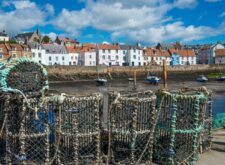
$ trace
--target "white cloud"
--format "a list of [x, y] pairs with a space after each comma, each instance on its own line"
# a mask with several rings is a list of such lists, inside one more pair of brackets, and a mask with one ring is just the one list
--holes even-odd
[[144, 29], [138, 30], [127, 30], [113, 33], [112, 38], [114, 40], [124, 36], [127, 36], [129, 40], [135, 41], [139, 41], [149, 43], [154, 43], [172, 40], [176, 40], [187, 41], [197, 40], [205, 38], [205, 34], [207, 34], [207, 37], [219, 35], [218, 34], [223, 32], [221, 31], [215, 31], [217, 30], [209, 27], [203, 26], [196, 27], [192, 25], [185, 27], [182, 22], [174, 22], [174, 23], [158, 26], [160, 27], [152, 27]]
[[27, 0], [25, 1], [9, 1], [8, 4], [4, 4], [7, 5], [11, 5], [15, 8], [14, 9], [6, 12], [1, 12], [0, 17], [1, 22], [0, 26], [0, 30], [4, 30], [4, 29], [10, 34], [14, 34], [21, 31], [29, 29], [37, 25], [41, 25], [45, 23], [45, 13], [39, 9], [35, 3]]
[[204, 0], [207, 2], [220, 2], [222, 0]]
[[87, 10], [85, 9], [83, 9], [79, 11], [68, 11], [67, 9], [63, 9], [62, 11], [57, 18], [53, 21], [53, 25], [54, 25], [58, 28], [63, 30], [68, 33], [69, 33], [73, 36], [79, 35], [79, 30], [86, 27], [90, 25], [91, 21], [91, 16]]
[[176, 0], [174, 3], [174, 7], [181, 8], [179, 9], [190, 8], [191, 9], [196, 7], [198, 3], [197, 0]]
[[48, 33], [42, 35], [45, 36], [46, 35], [51, 38], [52, 42], [53, 41], [56, 39], [57, 35], [56, 33], [52, 32]]
[[55, 11], [54, 6], [50, 4], [46, 4], [45, 7], [46, 11], [50, 14], [48, 15], [54, 15]]
[[225, 16], [225, 12], [224, 12], [220, 14], [219, 17], [224, 17]]

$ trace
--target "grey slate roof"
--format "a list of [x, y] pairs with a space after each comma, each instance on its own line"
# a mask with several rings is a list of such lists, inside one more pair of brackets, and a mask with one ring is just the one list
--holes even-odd
[[42, 46], [46, 51], [46, 53], [53, 54], [63, 54], [67, 53], [67, 50], [65, 46], [56, 44], [42, 44]]
[[119, 45], [119, 47], [123, 50], [136, 49], [140, 49], [142, 48], [136, 45]]

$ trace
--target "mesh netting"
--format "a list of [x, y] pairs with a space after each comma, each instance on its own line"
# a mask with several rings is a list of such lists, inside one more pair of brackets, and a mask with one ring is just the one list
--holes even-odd
[[44, 91], [44, 90], [48, 89], [47, 71], [46, 70], [43, 66], [38, 63], [37, 63], [26, 58], [19, 58], [21, 59], [10, 61], [12, 62], [6, 63], [1, 67], [0, 74], [0, 80], [1, 78], [0, 85], [1, 89], [6, 92], [11, 90], [14, 89], [21, 91], [24, 93], [28, 93]]
[[171, 164], [190, 163], [194, 163], [197, 159], [197, 155], [198, 151], [200, 134], [204, 125], [204, 115], [207, 102], [205, 95], [202, 94], [188, 95], [172, 93], [164, 93], [159, 95], [158, 100], [161, 104], [161, 109], [159, 114], [156, 128], [155, 132], [154, 145], [154, 157], [158, 163], [163, 164]]
[[108, 98], [115, 98], [113, 102], [111, 102], [111, 107], [109, 110], [110, 125], [109, 130], [110, 133], [109, 138], [109, 152], [108, 154], [109, 158], [109, 162], [113, 163], [126, 164], [152, 164], [153, 134], [156, 121], [157, 111], [155, 107], [156, 96], [151, 93], [153, 92], [147, 92], [145, 93], [125, 94], [120, 96], [112, 95]]
[[5, 135], [2, 141], [4, 145], [1, 146], [7, 150], [1, 150], [7, 155], [4, 155], [6, 164], [50, 164], [54, 163], [63, 164], [98, 164], [100, 161], [100, 116], [99, 109], [101, 101], [101, 95], [95, 95], [87, 97], [78, 97], [60, 96], [56, 96], [40, 98], [30, 98], [26, 100], [21, 97], [10, 98], [6, 102], [7, 105], [5, 110], [7, 117], [5, 129], [6, 127]]

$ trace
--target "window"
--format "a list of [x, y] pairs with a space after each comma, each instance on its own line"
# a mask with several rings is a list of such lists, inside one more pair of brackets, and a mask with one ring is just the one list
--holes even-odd
[[140, 50], [138, 50], [138, 54], [140, 55]]
[[0, 48], [0, 52], [2, 52], [2, 48]]
[[64, 55], [62, 58], [62, 61], [66, 60], [65, 59]]
[[126, 56], [123, 56], [123, 60], [126, 61]]
[[105, 55], [104, 56], [103, 54], [102, 59], [105, 59]]
[[16, 54], [13, 54], [13, 58], [16, 58]]
[[73, 56], [71, 56], [71, 60], [73, 60]]
[[124, 56], [126, 53], [126, 51], [124, 49], [123, 52]]
[[140, 60], [140, 57], [138, 57], [138, 60]]
[[55, 57], [56, 61], [58, 61], [58, 56]]
[[38, 53], [38, 57], [41, 58], [41, 53]]
[[103, 49], [102, 52], [105, 53], [105, 49]]
[[116, 50], [116, 53], [118, 53], [118, 50]]
[[3, 56], [1, 52], [0, 54], [0, 58], [1, 60]]
[[136, 49], [134, 49], [134, 53], [136, 53]]
[[12, 47], [12, 50], [15, 51], [16, 51], [16, 47]]
[[33, 51], [32, 55], [34, 59], [35, 57], [35, 53]]
[[50, 55], [49, 57], [49, 61], [53, 60], [52, 59]]
[[118, 54], [117, 56], [116, 54], [116, 60], [120, 59], [119, 58]]
[[90, 60], [92, 57], [92, 55], [89, 55]]
[[75, 56], [76, 61], [77, 60], [77, 56]]
[[136, 59], [136, 55], [133, 55], [133, 59]]
[[109, 54], [108, 57], [109, 61], [111, 58]]
[[90, 60], [89, 64], [91, 65], [92, 63]]
[[52, 65], [51, 61], [50, 63], [49, 61], [49, 65]]
[[108, 52], [111, 53], [111, 50], [109, 48]]

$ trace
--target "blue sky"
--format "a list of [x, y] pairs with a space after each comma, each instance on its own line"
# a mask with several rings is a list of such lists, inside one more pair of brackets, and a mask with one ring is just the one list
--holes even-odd
[[65, 36], [78, 39], [81, 42], [92, 42], [99, 43], [106, 42], [133, 43], [140, 42], [146, 45], [152, 45], [161, 42], [171, 42], [178, 41], [191, 44], [202, 43], [214, 43], [218, 41], [225, 42], [225, 0], [138, 0], [54, 0], [2, 0], [0, 8], [0, 30], [6, 30], [11, 36], [21, 32], [34, 31], [38, 26], [42, 33], [48, 35], [54, 39], [57, 35], [61, 36]]

